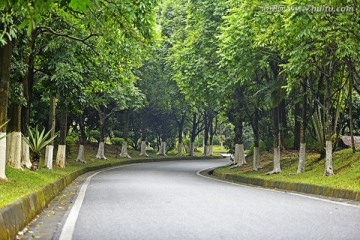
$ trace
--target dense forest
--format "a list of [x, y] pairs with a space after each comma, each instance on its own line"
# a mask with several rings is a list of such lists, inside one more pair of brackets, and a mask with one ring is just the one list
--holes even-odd
[[341, 136], [350, 135], [355, 153], [354, 135], [360, 135], [360, 75], [359, 71], [360, 35], [360, 12], [357, 1], [317, 1], [316, 6], [310, 1], [277, 1], [223, 0], [35, 0], [0, 0], [0, 177], [6, 180], [5, 167], [36, 169], [43, 148], [47, 148], [44, 155], [46, 167], [51, 169], [54, 161], [57, 167], [65, 167], [67, 146], [75, 143], [79, 146], [77, 161], [85, 162], [84, 145], [95, 140], [98, 144], [97, 159], [106, 159], [106, 144], [121, 145], [120, 157], [129, 157], [128, 148], [139, 149], [141, 155], [147, 155], [146, 147], [158, 148], [158, 154], [165, 155], [169, 150], [177, 149], [179, 156], [186, 154], [193, 156], [197, 146], [202, 145], [204, 156], [212, 155], [212, 144], [224, 143], [234, 155], [237, 168], [246, 163], [244, 152], [246, 147], [253, 156], [253, 170], [260, 168], [260, 151], [273, 151], [274, 169], [269, 174], [281, 172], [281, 150], [294, 149], [299, 151], [298, 173], [304, 172], [306, 151], [319, 151], [325, 163], [324, 175], [333, 175], [332, 154], [338, 147]]

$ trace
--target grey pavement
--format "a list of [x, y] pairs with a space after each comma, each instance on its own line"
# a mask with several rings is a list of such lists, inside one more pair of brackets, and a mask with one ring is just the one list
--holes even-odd
[[[118, 168], [102, 172], [92, 178], [88, 187], [76, 222], [73, 236], [73, 240], [120, 239], [128, 240], [147, 239], [161, 240], [175, 239], [183, 240], [190, 239], [327, 239], [360, 239], [360, 206], [352, 205], [288, 193], [217, 181], [199, 176], [198, 171], [207, 168], [227, 164], [228, 160], [196, 160], [192, 161], [163, 162], [142, 164]], [[48, 220], [58, 225], [54, 227], [44, 226], [55, 230], [53, 236], [38, 234], [39, 230], [33, 229], [33, 236], [39, 239], [58, 239], [66, 219], [67, 213], [62, 221]]]

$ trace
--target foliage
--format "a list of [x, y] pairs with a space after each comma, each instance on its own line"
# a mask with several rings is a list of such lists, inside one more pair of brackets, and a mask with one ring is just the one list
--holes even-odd
[[38, 128], [38, 126], [37, 126], [33, 129], [32, 130], [29, 126], [28, 129], [28, 134], [29, 138], [23, 138], [24, 140], [28, 145], [32, 153], [32, 163], [31, 170], [35, 171], [36, 170], [37, 170], [41, 155], [42, 150], [54, 140], [57, 136], [57, 134], [56, 134], [52, 137], [50, 136], [51, 132], [51, 130], [46, 133], [45, 132], [45, 128], [40, 132]]
[[124, 140], [123, 138], [115, 137], [116, 138], [111, 138], [110, 140], [113, 145], [120, 146], [123, 144]]
[[54, 135], [56, 136], [50, 137], [51, 131], [51, 130], [45, 133], [45, 128], [40, 132], [37, 125], [36, 125], [35, 129], [28, 128], [28, 132], [29, 138], [30, 139], [24, 138], [25, 141], [29, 146], [35, 157], [40, 157], [41, 153], [42, 150], [54, 140], [57, 136], [57, 134]]
[[87, 135], [88, 135], [88, 136], [90, 140], [91, 141], [96, 140], [98, 143], [100, 140], [100, 131], [98, 130], [90, 130]]

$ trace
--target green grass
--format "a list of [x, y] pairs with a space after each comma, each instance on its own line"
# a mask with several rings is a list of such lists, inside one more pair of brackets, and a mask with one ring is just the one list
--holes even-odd
[[281, 166], [282, 172], [278, 174], [268, 175], [264, 175], [273, 169], [272, 161], [272, 154], [264, 152], [261, 158], [261, 164], [263, 168], [256, 172], [252, 171], [252, 155], [247, 158], [248, 164], [242, 167], [234, 169], [230, 169], [227, 167], [223, 167], [217, 170], [216, 171], [252, 177], [282, 181], [290, 182], [303, 183], [346, 189], [360, 191], [360, 149], [358, 149], [354, 155], [350, 148], [333, 153], [333, 168], [336, 175], [330, 176], [323, 176], [325, 161], [324, 159], [319, 160], [319, 154], [313, 153], [307, 153], [306, 172], [299, 174], [295, 174], [297, 169], [298, 160], [297, 156], [297, 152], [288, 152], [282, 153]]
[[[22, 197], [37, 191], [47, 185], [56, 181], [69, 174], [85, 167], [125, 161], [130, 159], [120, 158], [116, 158], [116, 151], [115, 147], [107, 145], [105, 148], [105, 155], [109, 160], [101, 160], [95, 159], [97, 148], [94, 144], [93, 146], [86, 146], [85, 153], [85, 157], [88, 162], [87, 164], [80, 163], [73, 161], [77, 156], [77, 148], [72, 148], [71, 153], [67, 158], [66, 168], [62, 169], [54, 166], [53, 170], [49, 170], [42, 168], [35, 172], [27, 169], [23, 171], [17, 170], [7, 166], [6, 171], [8, 182], [0, 181], [0, 208], [11, 203]], [[129, 154], [135, 159], [166, 158], [163, 156], [157, 156], [155, 151], [146, 151], [151, 157], [140, 157], [138, 152], [130, 149]], [[169, 153], [167, 157], [177, 157], [176, 155]], [[43, 166], [43, 160], [39, 166]], [[200, 152], [197, 156], [201, 156]]]
[[[215, 145], [214, 144], [213, 149], [214, 154], [222, 153], [226, 153], [229, 151], [224, 147], [219, 145]], [[198, 147], [198, 149], [197, 147], [198, 151], [202, 153], [203, 151], [203, 147]]]

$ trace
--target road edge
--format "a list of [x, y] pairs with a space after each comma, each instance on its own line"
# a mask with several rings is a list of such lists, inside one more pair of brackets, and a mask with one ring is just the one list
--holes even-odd
[[244, 176], [226, 173], [222, 173], [215, 170], [218, 168], [211, 168], [198, 173], [204, 176], [209, 176], [225, 181], [236, 183], [238, 183], [272, 189], [277, 189], [302, 193], [315, 195], [333, 198], [344, 199], [360, 202], [360, 192], [351, 190], [334, 188], [316, 185], [301, 183], [295, 183], [280, 181], [263, 179]]

